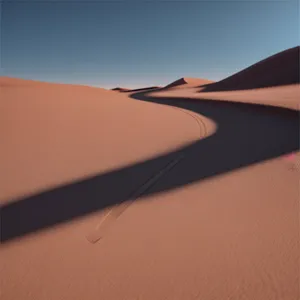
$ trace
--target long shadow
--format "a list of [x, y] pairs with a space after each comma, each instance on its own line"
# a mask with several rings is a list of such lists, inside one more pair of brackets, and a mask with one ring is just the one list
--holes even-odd
[[133, 199], [136, 190], [168, 164], [180, 155], [184, 156], [183, 160], [157, 182], [154, 187], [148, 190], [142, 195], [142, 199], [148, 196], [173, 189], [247, 166], [288, 153], [295, 150], [299, 149], [299, 117], [298, 112], [287, 109], [249, 104], [205, 100], [201, 101], [182, 98], [159, 98], [151, 97], [149, 91], [136, 93], [130, 96], [135, 100], [146, 101], [188, 109], [206, 116], [214, 120], [218, 126], [216, 133], [209, 137], [182, 147], [176, 151], [90, 178], [69, 184], [6, 204], [1, 209], [1, 243], [7, 242], [15, 238], [27, 235], [108, 207], [117, 204]]

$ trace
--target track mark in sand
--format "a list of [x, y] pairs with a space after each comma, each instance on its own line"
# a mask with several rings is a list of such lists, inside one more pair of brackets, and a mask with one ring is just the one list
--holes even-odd
[[188, 115], [194, 119], [197, 123], [200, 131], [200, 135], [199, 133], [200, 138], [206, 137], [207, 135], [207, 131], [205, 123], [198, 114], [195, 114], [187, 110], [181, 108], [175, 107], [170, 107], [172, 108], [180, 111]]
[[182, 155], [173, 160], [157, 173], [151, 177], [142, 185], [136, 190], [135, 190], [130, 198], [131, 200], [125, 202], [121, 204], [113, 206], [103, 217], [101, 221], [91, 233], [86, 236], [88, 241], [93, 244], [100, 240], [103, 236], [105, 232], [117, 219], [132, 203], [135, 200], [141, 196], [154, 185], [159, 179], [173, 168], [177, 164], [185, 157]]

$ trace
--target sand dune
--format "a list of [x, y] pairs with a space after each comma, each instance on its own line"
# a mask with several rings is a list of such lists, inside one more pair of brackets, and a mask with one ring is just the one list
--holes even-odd
[[162, 88], [159, 86], [149, 86], [151, 87], [146, 87], [134, 89], [120, 88], [115, 88], [111, 90], [122, 92], [134, 92], [141, 91], [152, 90]]
[[[295, 152], [299, 156], [299, 103], [299, 84], [293, 84], [295, 67], [287, 64], [297, 50], [293, 49], [258, 64], [257, 68], [267, 73], [254, 75], [256, 68], [240, 72], [242, 81], [229, 80], [220, 85], [234, 90], [226, 92], [198, 92], [202, 80], [183, 78], [163, 88], [154, 87], [125, 91], [120, 87], [112, 91], [84, 86], [53, 84], [0, 77], [0, 137], [2, 142], [0, 159], [1, 223], [1, 276], [1, 295], [4, 300], [60, 299], [67, 300], [97, 299], [116, 300], [201, 300], [229, 299], [234, 300], [296, 300], [300, 299], [299, 280], [299, 166], [295, 162]], [[261, 87], [262, 82], [276, 87], [234, 91], [238, 87]], [[281, 77], [272, 69], [270, 65], [283, 67]]]
[[213, 81], [205, 79], [183, 77], [163, 87], [168, 89], [171, 88], [182, 88], [194, 86], [200, 86], [206, 84], [212, 83]]
[[[158, 97], [173, 97], [180, 98], [180, 97], [196, 99], [209, 99], [258, 104], [288, 108], [296, 110], [300, 110], [300, 90], [299, 77], [300, 71], [299, 67], [300, 47], [294, 47], [267, 58], [249, 67], [218, 82], [206, 84], [202, 83], [196, 87], [197, 79], [190, 80], [182, 78], [168, 85], [164, 88], [154, 92], [152, 95]], [[174, 89], [171, 87], [183, 86], [185, 89]], [[197, 80], [202, 82], [202, 79]]]
[[159, 86], [151, 86], [147, 87], [139, 88], [135, 89], [131, 89], [130, 92], [144, 91], [148, 90], [152, 90], [162, 88]]
[[163, 90], [155, 91], [151, 94], [156, 97], [166, 97], [185, 98], [202, 100], [206, 99], [211, 100], [217, 100], [233, 102], [248, 103], [267, 105], [288, 108], [296, 110], [300, 110], [300, 87], [299, 83], [294, 85], [280, 86], [268, 88], [255, 89], [247, 90], [240, 90], [213, 92], [199, 92], [199, 88], [190, 88], [178, 90]]
[[130, 89], [118, 87], [111, 89], [113, 91], [125, 92], [130, 91]]
[[[14, 141], [26, 153], [30, 147], [30, 156], [17, 158], [15, 151], [6, 152], [7, 168], [13, 167], [16, 176], [9, 177], [9, 183], [17, 187], [22, 183], [16, 175], [20, 171], [23, 181], [29, 175], [44, 184], [54, 172], [44, 160], [49, 160], [54, 169], [59, 169], [55, 175], [62, 182], [71, 174], [94, 172], [93, 165], [105, 172], [123, 165], [118, 184], [108, 187], [108, 179], [95, 178], [66, 189], [23, 200], [17, 204], [6, 207], [3, 213], [18, 217], [11, 220], [11, 224], [23, 224], [27, 220], [43, 222], [74, 209], [92, 201], [101, 202], [136, 189], [135, 195], [139, 194], [142, 188], [169, 168], [174, 168], [165, 176], [160, 178], [147, 194], [127, 207], [117, 206], [76, 219], [71, 219], [67, 222], [4, 244], [1, 248], [2, 287], [4, 299], [59, 299], [74, 300], [102, 298], [106, 299], [181, 300], [207, 299], [260, 300], [297, 300], [299, 295], [298, 195], [298, 173], [291, 170], [290, 161], [283, 157], [275, 157], [295, 148], [297, 113], [289, 111], [215, 102], [209, 103], [162, 97], [155, 98], [144, 92], [128, 94], [131, 98], [111, 96], [117, 94], [109, 91], [65, 86], [60, 92], [52, 85], [52, 94], [42, 101], [42, 106], [46, 106], [44, 114], [38, 103], [51, 89], [33, 89], [27, 98], [24, 90], [11, 96], [20, 96], [29, 108], [14, 102], [9, 115], [17, 114], [12, 121], [25, 114], [34, 119], [30, 126], [13, 131]], [[179, 131], [177, 126], [185, 128], [182, 136], [190, 141], [197, 137], [197, 142], [178, 154], [185, 155], [177, 164], [177, 153], [141, 171], [125, 168], [128, 163], [161, 151], [161, 143], [168, 149], [172, 148], [170, 137], [178, 138]], [[179, 119], [185, 115], [180, 109], [192, 111], [197, 117], [216, 120], [219, 127], [215, 134], [201, 140], [194, 118]], [[33, 112], [37, 109], [39, 116], [45, 117], [49, 111], [60, 129], [53, 137], [54, 126], [48, 118], [47, 139], [41, 139], [42, 134], [31, 139], [29, 129], [36, 133], [36, 122], [44, 130], [43, 124]], [[78, 106], [77, 117], [68, 116], [67, 121], [75, 127], [74, 132], [65, 130], [66, 116], [75, 112], [71, 107]], [[40, 158], [34, 147], [49, 148], [46, 156]], [[148, 114], [152, 120], [150, 129], [142, 123]], [[140, 119], [130, 124], [130, 117], [140, 113]], [[59, 122], [55, 116], [61, 109], [64, 122]], [[25, 135], [28, 144], [22, 143], [21, 135]], [[171, 106], [146, 103], [147, 100]], [[150, 143], [149, 135], [154, 129], [155, 133]], [[65, 100], [72, 93], [75, 99]], [[40, 98], [32, 102], [33, 94]], [[169, 121], [172, 126], [163, 131]], [[148, 136], [146, 141], [138, 132]], [[8, 224], [6, 216], [1, 224]], [[129, 125], [130, 130], [126, 131], [124, 124]], [[130, 149], [125, 150], [130, 140]], [[119, 138], [112, 143], [113, 136]], [[137, 126], [139, 131], [132, 132]]]
[[298, 46], [293, 48], [283, 51], [267, 58], [241, 71], [215, 83], [207, 85], [205, 88], [201, 89], [201, 92], [230, 91], [235, 90], [253, 89], [277, 86], [299, 84], [300, 69], [299, 68], [300, 47]]

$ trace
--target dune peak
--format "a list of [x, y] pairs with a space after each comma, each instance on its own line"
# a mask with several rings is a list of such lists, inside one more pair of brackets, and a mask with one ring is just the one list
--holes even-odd
[[165, 88], [179, 87], [182, 86], [200, 86], [206, 84], [212, 83], [213, 81], [206, 79], [197, 78], [189, 77], [183, 77], [165, 86]]

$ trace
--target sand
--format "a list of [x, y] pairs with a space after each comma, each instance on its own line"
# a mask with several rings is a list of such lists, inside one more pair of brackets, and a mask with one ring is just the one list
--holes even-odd
[[[1, 108], [0, 133], [3, 144], [1, 151], [0, 162], [2, 169], [6, 170], [1, 179], [1, 201], [9, 200], [54, 186], [126, 165], [175, 149], [188, 142], [199, 138], [198, 128], [194, 124], [195, 120], [179, 111], [172, 108], [133, 101], [114, 92], [96, 88], [79, 86], [51, 84], [31, 82], [12, 85], [12, 79], [9, 85], [1, 86]], [[153, 119], [157, 120], [154, 125]]]
[[2, 285], [3, 299], [108, 299], [227, 299], [275, 299], [294, 300], [299, 299], [298, 281], [299, 277], [298, 211], [299, 207], [298, 201], [297, 178], [289, 170], [285, 161], [280, 159], [206, 182], [150, 198], [146, 201], [136, 202], [118, 219], [107, 233], [104, 239], [92, 245], [84, 238], [101, 220], [99, 215], [69, 223], [65, 226], [10, 245], [1, 250], [2, 263]]
[[202, 91], [209, 92], [243, 90], [289, 85], [294, 84], [299, 84], [300, 80], [300, 74], [299, 70], [300, 62], [300, 46], [297, 46], [278, 53], [277, 53], [258, 62], [224, 79], [206, 86]]
[[186, 98], [202, 100], [208, 99], [211, 100], [216, 100], [232, 102], [245, 103], [249, 103], [266, 105], [287, 108], [295, 110], [300, 110], [300, 84], [296, 84], [283, 86], [256, 89], [244, 90], [230, 91], [208, 92], [202, 92], [201, 89], [193, 87], [177, 90], [168, 89], [164, 89], [153, 91], [152, 96], [157, 97], [165, 97]]
[[0, 135], [4, 146], [1, 150], [0, 163], [2, 167], [0, 185], [2, 206], [1, 217], [1, 299], [78, 300], [86, 299], [129, 300], [212, 300], [219, 299], [242, 300], [296, 300], [300, 299], [299, 280], [299, 183], [300, 170], [298, 102], [299, 85], [288, 85], [251, 90], [220, 92], [199, 92], [199, 87], [140, 89], [121, 93], [90, 87], [41, 83], [1, 77], [0, 122]]
[[164, 88], [169, 89], [177, 89], [191, 87], [195, 87], [213, 83], [213, 81], [207, 79], [203, 79], [187, 77], [183, 77], [165, 86]]

